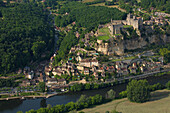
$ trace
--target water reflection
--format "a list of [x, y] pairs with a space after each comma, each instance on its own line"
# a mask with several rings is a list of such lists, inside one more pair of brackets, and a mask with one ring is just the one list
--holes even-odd
[[46, 99], [43, 98], [40, 103], [40, 107], [44, 107], [43, 108], [47, 107]]
[[0, 112], [6, 110], [6, 109], [11, 110], [12, 110], [20, 106], [23, 102], [23, 100], [17, 99], [13, 100], [5, 101], [0, 101]]

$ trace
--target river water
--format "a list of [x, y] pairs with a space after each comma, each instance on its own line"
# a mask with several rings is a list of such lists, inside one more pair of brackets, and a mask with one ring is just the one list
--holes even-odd
[[[113, 89], [117, 94], [122, 91], [126, 89], [126, 85], [128, 84], [122, 84], [118, 85], [111, 87], [95, 90], [83, 91], [74, 93], [70, 93], [62, 95], [58, 95], [47, 99], [40, 98], [36, 99], [32, 99], [20, 100], [20, 99], [5, 101], [0, 101], [0, 113], [16, 113], [18, 111], [22, 111], [24, 112], [33, 109], [38, 109], [42, 107], [44, 107], [48, 104], [54, 105], [61, 104], [65, 104], [72, 101], [74, 102], [77, 101], [82, 94], [89, 96], [92, 96], [96, 94], [100, 94], [104, 96], [105, 96], [105, 93], [111, 89]], [[149, 84], [153, 84], [158, 83], [164, 84], [168, 82], [170, 79], [170, 74], [168, 75], [167, 75], [156, 77], [151, 76], [146, 78], [148, 80]]]

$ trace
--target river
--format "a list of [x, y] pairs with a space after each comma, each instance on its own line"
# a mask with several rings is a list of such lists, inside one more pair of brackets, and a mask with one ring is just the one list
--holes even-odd
[[[0, 101], [0, 113], [16, 113], [18, 111], [22, 111], [24, 112], [33, 109], [39, 109], [40, 107], [44, 107], [48, 104], [54, 105], [61, 104], [65, 104], [72, 101], [74, 102], [77, 101], [82, 94], [89, 96], [92, 96], [96, 94], [100, 94], [104, 96], [107, 91], [111, 89], [113, 89], [117, 94], [122, 91], [126, 89], [126, 85], [128, 84], [121, 84], [119, 85], [118, 85], [111, 87], [95, 90], [83, 91], [74, 93], [70, 93], [62, 95], [58, 95], [47, 99], [40, 98], [36, 99], [32, 99], [20, 100], [20, 99], [5, 101]], [[170, 74], [168, 75], [167, 75], [156, 77], [152, 76], [145, 78], [148, 80], [149, 84], [153, 84], [158, 83], [164, 84], [168, 82], [170, 79]]]

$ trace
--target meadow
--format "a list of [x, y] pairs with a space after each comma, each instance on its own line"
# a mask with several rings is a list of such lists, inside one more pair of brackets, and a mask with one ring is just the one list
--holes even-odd
[[111, 111], [115, 110], [121, 113], [169, 113], [170, 111], [170, 106], [169, 108], [170, 102], [170, 90], [158, 90], [156, 91], [151, 93], [151, 97], [150, 101], [143, 103], [133, 103], [129, 101], [128, 100], [127, 98], [119, 99], [111, 101], [111, 102], [100, 105], [94, 107], [81, 110], [82, 111], [86, 113], [105, 113], [107, 111]]

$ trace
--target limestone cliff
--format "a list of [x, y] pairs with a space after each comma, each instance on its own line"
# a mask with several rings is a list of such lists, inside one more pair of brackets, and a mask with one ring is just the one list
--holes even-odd
[[142, 37], [129, 39], [123, 40], [119, 40], [115, 41], [112, 39], [110, 39], [109, 43], [105, 44], [107, 43], [102, 43], [102, 41], [100, 41], [100, 44], [98, 40], [98, 46], [96, 46], [96, 50], [97, 50], [104, 53], [105, 54], [109, 55], [113, 54], [117, 54], [120, 55], [124, 54], [124, 51], [125, 49], [130, 50], [134, 50], [140, 48], [141, 48], [150, 44], [156, 44], [161, 45], [165, 44], [170, 43], [170, 36], [164, 35], [153, 35], [149, 37]]

